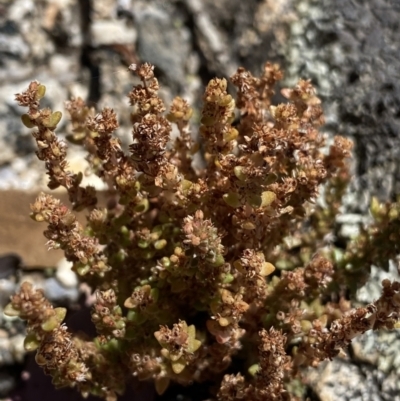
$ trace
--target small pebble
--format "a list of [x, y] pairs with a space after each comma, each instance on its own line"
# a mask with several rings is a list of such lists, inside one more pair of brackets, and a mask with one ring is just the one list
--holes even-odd
[[52, 302], [59, 303], [63, 303], [76, 302], [79, 296], [79, 292], [77, 288], [67, 288], [60, 284], [60, 282], [55, 278], [51, 277], [45, 281], [44, 292], [46, 297]]
[[73, 263], [69, 262], [64, 258], [58, 263], [56, 271], [55, 276], [57, 279], [61, 284], [62, 285], [67, 288], [72, 288], [77, 287], [78, 283], [77, 275], [71, 270], [72, 264]]
[[10, 392], [15, 386], [16, 382], [15, 378], [11, 375], [5, 372], [0, 372], [0, 396], [2, 397], [7, 396]]
[[1, 338], [0, 341], [0, 366], [13, 364], [14, 360], [13, 355], [11, 349], [11, 342], [10, 338]]
[[22, 363], [25, 355], [26, 353], [24, 346], [25, 334], [18, 334], [10, 338], [10, 348], [14, 361], [19, 362], [17, 363]]
[[[0, 307], [3, 307], [7, 305], [10, 301], [10, 297], [15, 293], [16, 289], [16, 284], [15, 279], [9, 278], [11, 279], [0, 279]], [[0, 320], [1, 322], [1, 318], [0, 316]]]

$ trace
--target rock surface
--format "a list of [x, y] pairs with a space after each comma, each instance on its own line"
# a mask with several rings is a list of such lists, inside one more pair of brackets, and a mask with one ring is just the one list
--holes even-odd
[[[63, 111], [63, 103], [70, 96], [81, 96], [98, 109], [106, 105], [118, 110], [121, 128], [117, 131], [125, 147], [130, 141], [129, 107], [125, 96], [134, 82], [126, 66], [148, 60], [156, 65], [156, 72], [163, 86], [162, 96], [168, 101], [178, 93], [198, 108], [204, 84], [213, 76], [229, 76], [241, 64], [256, 74], [265, 60], [280, 62], [286, 73], [286, 84], [293, 85], [300, 77], [312, 79], [322, 97], [327, 119], [326, 132], [350, 136], [355, 142], [355, 178], [342, 220], [342, 236], [347, 238], [355, 234], [366, 213], [371, 195], [386, 199], [400, 193], [400, 33], [400, 3], [396, 0], [295, 0], [170, 0], [107, 0], [101, 1], [79, 0], [2, 0], [0, 7], [0, 189], [14, 188], [36, 192], [47, 187], [44, 168], [34, 155], [35, 146], [28, 131], [20, 122], [21, 109], [13, 103], [14, 94], [24, 89], [30, 80], [37, 79], [47, 85], [46, 106]], [[371, 333], [355, 342], [348, 358], [321, 367], [310, 376], [310, 391], [321, 400], [398, 400], [400, 362], [396, 352], [400, 343], [397, 333]], [[54, 266], [61, 258], [61, 253], [46, 251], [41, 227], [27, 219], [29, 198], [20, 192], [0, 195], [0, 253], [16, 251], [27, 265]], [[43, 282], [56, 294], [75, 290], [73, 277], [60, 270], [57, 275]], [[12, 350], [11, 339], [20, 335], [22, 327], [1, 321], [6, 331], [5, 337], [0, 336], [0, 368], [4, 349]], [[1, 304], [17, 284], [12, 275], [0, 276]], [[373, 274], [367, 293], [358, 293], [360, 302], [368, 302], [379, 287], [382, 276]], [[18, 380], [0, 371], [0, 394], [1, 398]], [[81, 169], [80, 150], [70, 146], [71, 168]], [[33, 392], [30, 381], [14, 399], [31, 401]], [[68, 132], [68, 118], [63, 118], [59, 131], [61, 136]], [[53, 399], [44, 385], [41, 389], [42, 401]], [[72, 393], [64, 393], [67, 400]]]
[[399, 81], [400, 55], [400, 3], [395, 0], [372, 0], [367, 2], [339, 0], [334, 2], [327, 0], [302, 0], [297, 3], [296, 11], [298, 19], [291, 26], [291, 33], [286, 50], [288, 73], [287, 82], [293, 83], [301, 76], [311, 79], [319, 90], [327, 114], [328, 130], [350, 136], [355, 142], [356, 167], [355, 171], [357, 178], [355, 189], [360, 193], [359, 202], [352, 207], [356, 211], [365, 210], [371, 192], [384, 200], [399, 193], [400, 185], [399, 149], [400, 141], [400, 86]]

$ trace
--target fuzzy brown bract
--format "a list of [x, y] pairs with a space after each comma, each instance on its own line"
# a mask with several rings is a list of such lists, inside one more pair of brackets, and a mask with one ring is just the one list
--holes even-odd
[[[43, 84], [32, 82], [26, 91], [16, 96], [17, 103], [28, 108], [21, 121], [32, 129], [38, 147], [37, 156], [45, 162], [50, 188], [64, 187], [68, 192], [73, 210], [88, 210], [87, 225], [83, 227], [68, 207], [49, 195], [41, 194], [31, 206], [33, 220], [47, 224], [45, 234], [50, 248], [61, 248], [82, 282], [88, 283], [96, 294], [91, 317], [98, 336], [92, 341], [72, 336], [63, 323], [65, 310], [51, 306], [40, 291], [25, 283], [7, 306], [6, 313], [27, 320], [28, 333], [25, 345], [28, 350], [37, 350], [36, 359], [57, 386], [73, 386], [84, 395], [91, 393], [111, 401], [117, 399], [132, 376], [140, 380], [153, 380], [158, 393], [164, 393], [172, 381], [186, 386], [195, 382], [210, 383], [210, 398], [222, 401], [299, 399], [290, 390], [292, 380], [301, 379], [304, 368], [334, 357], [357, 336], [371, 329], [394, 328], [400, 309], [400, 283], [384, 282], [382, 297], [372, 304], [352, 310], [345, 296], [347, 287], [365, 281], [371, 264], [384, 264], [396, 255], [400, 205], [373, 203], [371, 211], [376, 221], [363, 229], [358, 239], [339, 249], [329, 240], [349, 177], [348, 162], [352, 145], [347, 138], [335, 137], [329, 147], [320, 129], [324, 121], [320, 102], [310, 82], [301, 80], [296, 87], [280, 91], [288, 102], [273, 106], [274, 87], [283, 75], [278, 66], [266, 63], [260, 78], [241, 68], [230, 78], [237, 91], [236, 98], [228, 93], [226, 79], [213, 78], [205, 90], [199, 128], [201, 144], [194, 141], [191, 134], [193, 111], [184, 99], [175, 98], [168, 112], [158, 93], [159, 86], [152, 65], [130, 66], [131, 71], [141, 79], [128, 95], [131, 106], [132, 140], [128, 153], [124, 152], [117, 136], [118, 120], [116, 112], [108, 107], [97, 113], [81, 99], [72, 99], [65, 105], [73, 128], [66, 138], [86, 149], [92, 171], [104, 180], [113, 198], [106, 208], [98, 208], [95, 188], [81, 186], [82, 175], [70, 172], [66, 161], [67, 145], [54, 134], [62, 114], [39, 107], [46, 90]], [[204, 163], [201, 167], [193, 163], [193, 155], [201, 149]], [[180, 136], [172, 140], [170, 136], [174, 124]]]

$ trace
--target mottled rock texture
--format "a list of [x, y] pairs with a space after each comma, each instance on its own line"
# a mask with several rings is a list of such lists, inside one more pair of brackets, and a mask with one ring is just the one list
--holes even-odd
[[[35, 191], [46, 187], [43, 165], [36, 160], [29, 130], [23, 128], [19, 119], [21, 111], [13, 101], [14, 94], [25, 88], [30, 80], [37, 79], [46, 84], [48, 93], [46, 100], [48, 106], [63, 111], [63, 102], [70, 96], [81, 96], [96, 107], [107, 105], [119, 110], [121, 128], [117, 131], [125, 145], [130, 139], [129, 107], [125, 95], [131, 88], [132, 76], [127, 70], [128, 64], [146, 61], [154, 63], [163, 88], [162, 96], [168, 101], [177, 93], [199, 106], [203, 87], [211, 77], [231, 75], [240, 64], [256, 73], [265, 60], [281, 63], [286, 73], [286, 84], [294, 84], [299, 77], [310, 78], [322, 97], [327, 119], [326, 132], [350, 136], [355, 142], [354, 182], [346, 206], [352, 213], [366, 213], [371, 195], [378, 195], [381, 199], [394, 198], [400, 191], [400, 38], [400, 0], [173, 0], [169, 1], [155, 0], [0, 0], [0, 189], [17, 188]], [[310, 376], [310, 393], [322, 400], [399, 400], [397, 384], [399, 364], [396, 351], [387, 344], [400, 342], [397, 335], [372, 334], [355, 344], [348, 358], [323, 367]], [[45, 256], [44, 239], [35, 233], [32, 240], [20, 233], [29, 231], [30, 223], [22, 219], [17, 232], [13, 232], [13, 214], [3, 210], [0, 250], [7, 252], [29, 249], [29, 258], [24, 255], [24, 260], [34, 264], [47, 258], [50, 264], [55, 264], [54, 254]], [[14, 400], [49, 400], [55, 397], [49, 384], [35, 369], [30, 371], [37, 382], [29, 381], [14, 394]], [[0, 371], [0, 394], [16, 384], [15, 376], [5, 375]], [[22, 203], [20, 194], [15, 196], [12, 211], [16, 217]], [[73, 399], [71, 393], [56, 393], [58, 399]], [[62, 129], [67, 132], [69, 123], [64, 117]], [[4, 196], [1, 205], [7, 205], [8, 200]], [[76, 150], [71, 147], [72, 160]]]

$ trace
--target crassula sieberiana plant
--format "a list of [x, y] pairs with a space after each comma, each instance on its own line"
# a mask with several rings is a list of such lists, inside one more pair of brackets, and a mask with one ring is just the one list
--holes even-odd
[[[64, 323], [65, 308], [53, 308], [40, 290], [25, 282], [6, 308], [6, 313], [27, 320], [26, 350], [36, 350], [36, 360], [57, 386], [73, 386], [84, 395], [93, 394], [111, 401], [118, 398], [132, 378], [153, 381], [157, 392], [162, 395], [173, 382], [187, 387], [196, 382], [209, 386], [209, 398], [221, 401], [285, 400], [302, 398], [292, 382], [301, 380], [304, 369], [336, 356], [357, 336], [370, 329], [395, 328], [400, 310], [400, 283], [385, 280], [382, 284], [382, 296], [373, 303], [364, 307], [352, 308], [350, 289], [365, 282], [372, 264], [383, 265], [397, 256], [400, 233], [399, 204], [380, 205], [375, 199], [370, 209], [375, 221], [362, 229], [359, 237], [340, 248], [332, 241], [342, 197], [350, 176], [348, 162], [352, 145], [348, 139], [336, 136], [329, 144], [319, 130], [324, 121], [321, 105], [310, 82], [301, 80], [295, 88], [281, 91], [287, 102], [273, 106], [274, 85], [283, 77], [277, 66], [267, 63], [258, 79], [241, 67], [230, 79], [237, 90], [236, 99], [227, 92], [227, 80], [217, 78], [210, 81], [204, 92], [198, 140], [192, 140], [191, 108], [185, 100], [175, 97], [168, 110], [158, 95], [159, 86], [151, 65], [131, 66], [131, 71], [141, 79], [128, 95], [131, 106], [132, 143], [125, 153], [117, 136], [118, 122], [115, 111], [107, 107], [97, 113], [81, 99], [73, 99], [65, 104], [73, 128], [66, 138], [86, 149], [91, 168], [108, 186], [110, 199], [106, 207], [98, 207], [95, 188], [81, 186], [83, 174], [70, 173], [66, 159], [67, 145], [54, 134], [62, 114], [40, 106], [46, 87], [35, 80], [24, 93], [16, 95], [17, 104], [28, 108], [21, 121], [32, 130], [38, 147], [37, 157], [45, 162], [50, 189], [65, 187], [72, 206], [66, 206], [52, 196], [42, 193], [31, 206], [32, 218], [47, 225], [44, 233], [50, 248], [63, 250], [81, 281], [88, 284], [95, 295], [90, 316], [98, 334], [92, 339], [72, 335]], [[87, 225], [81, 226], [73, 212], [87, 210]], [[203, 163], [193, 163], [193, 157], [199, 151]], [[171, 136], [174, 126], [179, 135]]]

